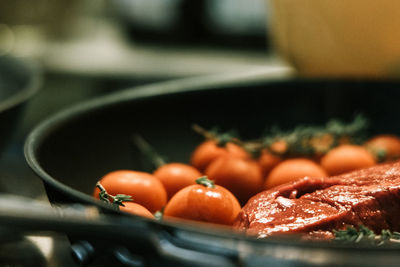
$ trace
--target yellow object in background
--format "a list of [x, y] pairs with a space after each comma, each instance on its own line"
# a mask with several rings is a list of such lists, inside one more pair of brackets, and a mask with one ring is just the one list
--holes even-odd
[[273, 35], [276, 47], [280, 54], [294, 66], [302, 76], [343, 77], [372, 77], [376, 78], [400, 76], [400, 2], [396, 0], [303, 0], [271, 0], [270, 7], [272, 12], [271, 31]]

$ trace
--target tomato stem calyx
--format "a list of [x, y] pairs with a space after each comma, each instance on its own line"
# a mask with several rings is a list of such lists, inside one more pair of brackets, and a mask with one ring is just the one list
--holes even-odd
[[154, 215], [154, 216], [157, 221], [161, 221], [163, 220], [164, 212], [164, 208], [166, 207], [164, 207], [160, 210], [155, 212]]
[[370, 147], [367, 146], [367, 150], [373, 154], [377, 160], [379, 162], [383, 162], [387, 156], [387, 154], [388, 154], [386, 149]]
[[196, 183], [200, 185], [201, 185], [211, 188], [215, 188], [215, 186], [214, 181], [210, 180], [207, 176], [203, 176], [201, 177], [197, 179], [196, 178]]
[[[104, 187], [102, 186], [100, 182], [96, 182], [96, 187], [100, 189], [99, 196], [100, 200], [101, 200], [108, 203], [113, 204], [119, 206], [126, 206], [122, 203], [128, 201], [133, 201], [133, 200], [131, 196], [122, 194], [118, 194], [114, 196], [108, 193]], [[110, 197], [113, 201], [112, 203], [110, 201]]]

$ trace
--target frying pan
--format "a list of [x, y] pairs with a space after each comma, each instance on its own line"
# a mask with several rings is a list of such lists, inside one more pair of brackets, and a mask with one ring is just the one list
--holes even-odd
[[[399, 263], [400, 257], [397, 247], [372, 247], [365, 245], [302, 242], [292, 239], [272, 239], [260, 240], [200, 225], [161, 221], [153, 221], [131, 215], [124, 215], [95, 200], [91, 196], [96, 181], [107, 172], [118, 169], [131, 169], [146, 170], [139, 152], [135, 150], [130, 141], [133, 134], [140, 134], [162, 154], [168, 156], [170, 161], [187, 162], [190, 152], [203, 140], [191, 130], [191, 124], [196, 123], [206, 128], [218, 125], [222, 130], [237, 129], [244, 139], [259, 137], [266, 128], [275, 125], [288, 129], [300, 124], [322, 124], [332, 118], [351, 120], [355, 114], [362, 113], [370, 120], [371, 126], [369, 134], [380, 133], [400, 133], [399, 117], [400, 113], [397, 102], [400, 98], [399, 81], [347, 80], [266, 79], [261, 77], [243, 75], [236, 77], [203, 77], [132, 88], [88, 101], [69, 108], [45, 120], [30, 133], [25, 144], [25, 154], [28, 164], [43, 182], [49, 199], [54, 206], [78, 203], [97, 207], [107, 214], [128, 222], [130, 227], [114, 227], [111, 231], [118, 232], [124, 229], [129, 232], [125, 235], [118, 234], [105, 246], [101, 232], [89, 226], [85, 235], [71, 235], [72, 244], [80, 239], [90, 243], [89, 249], [81, 249], [86, 246], [78, 243], [81, 250], [75, 250], [84, 263], [94, 250], [104, 256], [112, 248], [121, 245], [133, 255], [138, 256], [144, 265], [223, 266], [263, 266], [268, 265], [291, 266], [372, 266]], [[70, 228], [65, 224], [66, 233]]]
[[32, 62], [23, 61], [19, 59], [9, 56], [0, 56], [0, 137], [0, 153], [3, 150], [13, 131], [23, 108], [27, 100], [34, 96], [38, 90], [41, 82], [41, 76], [38, 67]]

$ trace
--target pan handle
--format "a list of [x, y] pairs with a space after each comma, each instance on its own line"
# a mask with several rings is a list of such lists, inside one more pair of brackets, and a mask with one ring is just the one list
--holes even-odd
[[[185, 266], [200, 266], [223, 267], [230, 267], [237, 266], [238, 257], [236, 251], [222, 247], [211, 241], [206, 247], [200, 242], [182, 240], [165, 231], [161, 231], [157, 233], [149, 231], [149, 237], [152, 241], [153, 247], [152, 255], [157, 257], [162, 263], [164, 260]], [[85, 266], [91, 262], [96, 256], [96, 254], [103, 253], [94, 247], [90, 242], [81, 240], [75, 243], [71, 246], [71, 252], [76, 263], [80, 266]], [[124, 245], [118, 245], [112, 249], [111, 253], [122, 266], [137, 267], [145, 266], [146, 259], [136, 254]], [[151, 234], [155, 233], [152, 238], [150, 238]]]
[[[84, 265], [93, 257], [104, 252], [104, 247], [108, 252], [112, 251], [116, 259], [126, 266], [142, 266], [140, 255], [136, 255], [135, 251], [131, 251], [131, 247], [145, 245], [149, 255], [154, 255], [161, 260], [165, 259], [171, 262], [183, 263], [187, 266], [213, 266], [217, 267], [228, 266], [236, 266], [238, 261], [238, 252], [232, 247], [228, 247], [216, 237], [184, 229], [167, 226], [140, 218], [132, 219], [131, 216], [107, 215], [96, 212], [97, 208], [90, 206], [75, 205], [64, 206], [53, 208], [46, 204], [35, 201], [13, 197], [4, 197], [0, 196], [0, 202], [5, 205], [0, 205], [0, 224], [22, 233], [31, 233], [37, 231], [52, 231], [65, 234], [87, 240], [71, 245], [79, 265]], [[108, 243], [104, 246], [97, 246], [96, 242], [105, 239]], [[126, 252], [130, 250], [131, 254]]]
[[197, 238], [183, 239], [180, 237], [175, 236], [166, 231], [161, 231], [158, 235], [158, 239], [155, 243], [157, 250], [161, 257], [172, 259], [178, 262], [183, 262], [189, 265], [202, 266], [225, 267], [237, 266], [238, 254], [236, 250], [223, 247], [216, 240], [212, 240], [212, 238], [208, 238], [207, 245], [203, 244], [202, 240]]

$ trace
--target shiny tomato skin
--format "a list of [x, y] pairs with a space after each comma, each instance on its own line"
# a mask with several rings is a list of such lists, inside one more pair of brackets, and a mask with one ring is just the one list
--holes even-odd
[[209, 165], [205, 172], [206, 175], [217, 184], [227, 189], [234, 194], [241, 204], [245, 204], [249, 198], [261, 191], [263, 183], [263, 178], [259, 164], [255, 160], [239, 158], [234, 156], [226, 155], [228, 156], [223, 156], [216, 159]]
[[[116, 170], [107, 174], [100, 179], [100, 182], [109, 194], [114, 195], [121, 194], [130, 195], [134, 202], [143, 206], [153, 213], [162, 209], [167, 201], [167, 194], [163, 185], [156, 177], [151, 174], [144, 172], [129, 170]], [[99, 189], [96, 187], [93, 194], [95, 198], [99, 198]]]
[[121, 206], [119, 207], [121, 211], [130, 213], [136, 215], [148, 218], [154, 219], [154, 215], [147, 209], [141, 205], [133, 202], [123, 202], [124, 206]]
[[190, 220], [227, 225], [232, 225], [240, 211], [241, 207], [237, 199], [226, 189], [217, 185], [213, 188], [211, 188], [201, 185], [196, 184], [185, 187], [176, 193], [167, 204], [164, 211], [164, 218], [172, 217]]
[[196, 183], [196, 179], [202, 176], [201, 172], [192, 166], [183, 163], [179, 163], [173, 162], [175, 163], [168, 163], [160, 167], [154, 171], [153, 175], [159, 179], [163, 184], [167, 192], [168, 198], [169, 200], [176, 192], [185, 187]]
[[239, 146], [233, 143], [229, 142], [224, 145], [226, 146], [218, 146], [216, 140], [207, 140], [202, 143], [198, 146], [195, 149], [192, 153], [190, 160], [191, 165], [198, 169], [200, 172], [204, 172], [205, 170], [212, 161], [221, 156], [230, 155], [241, 158], [247, 159], [251, 157], [249, 153]]

